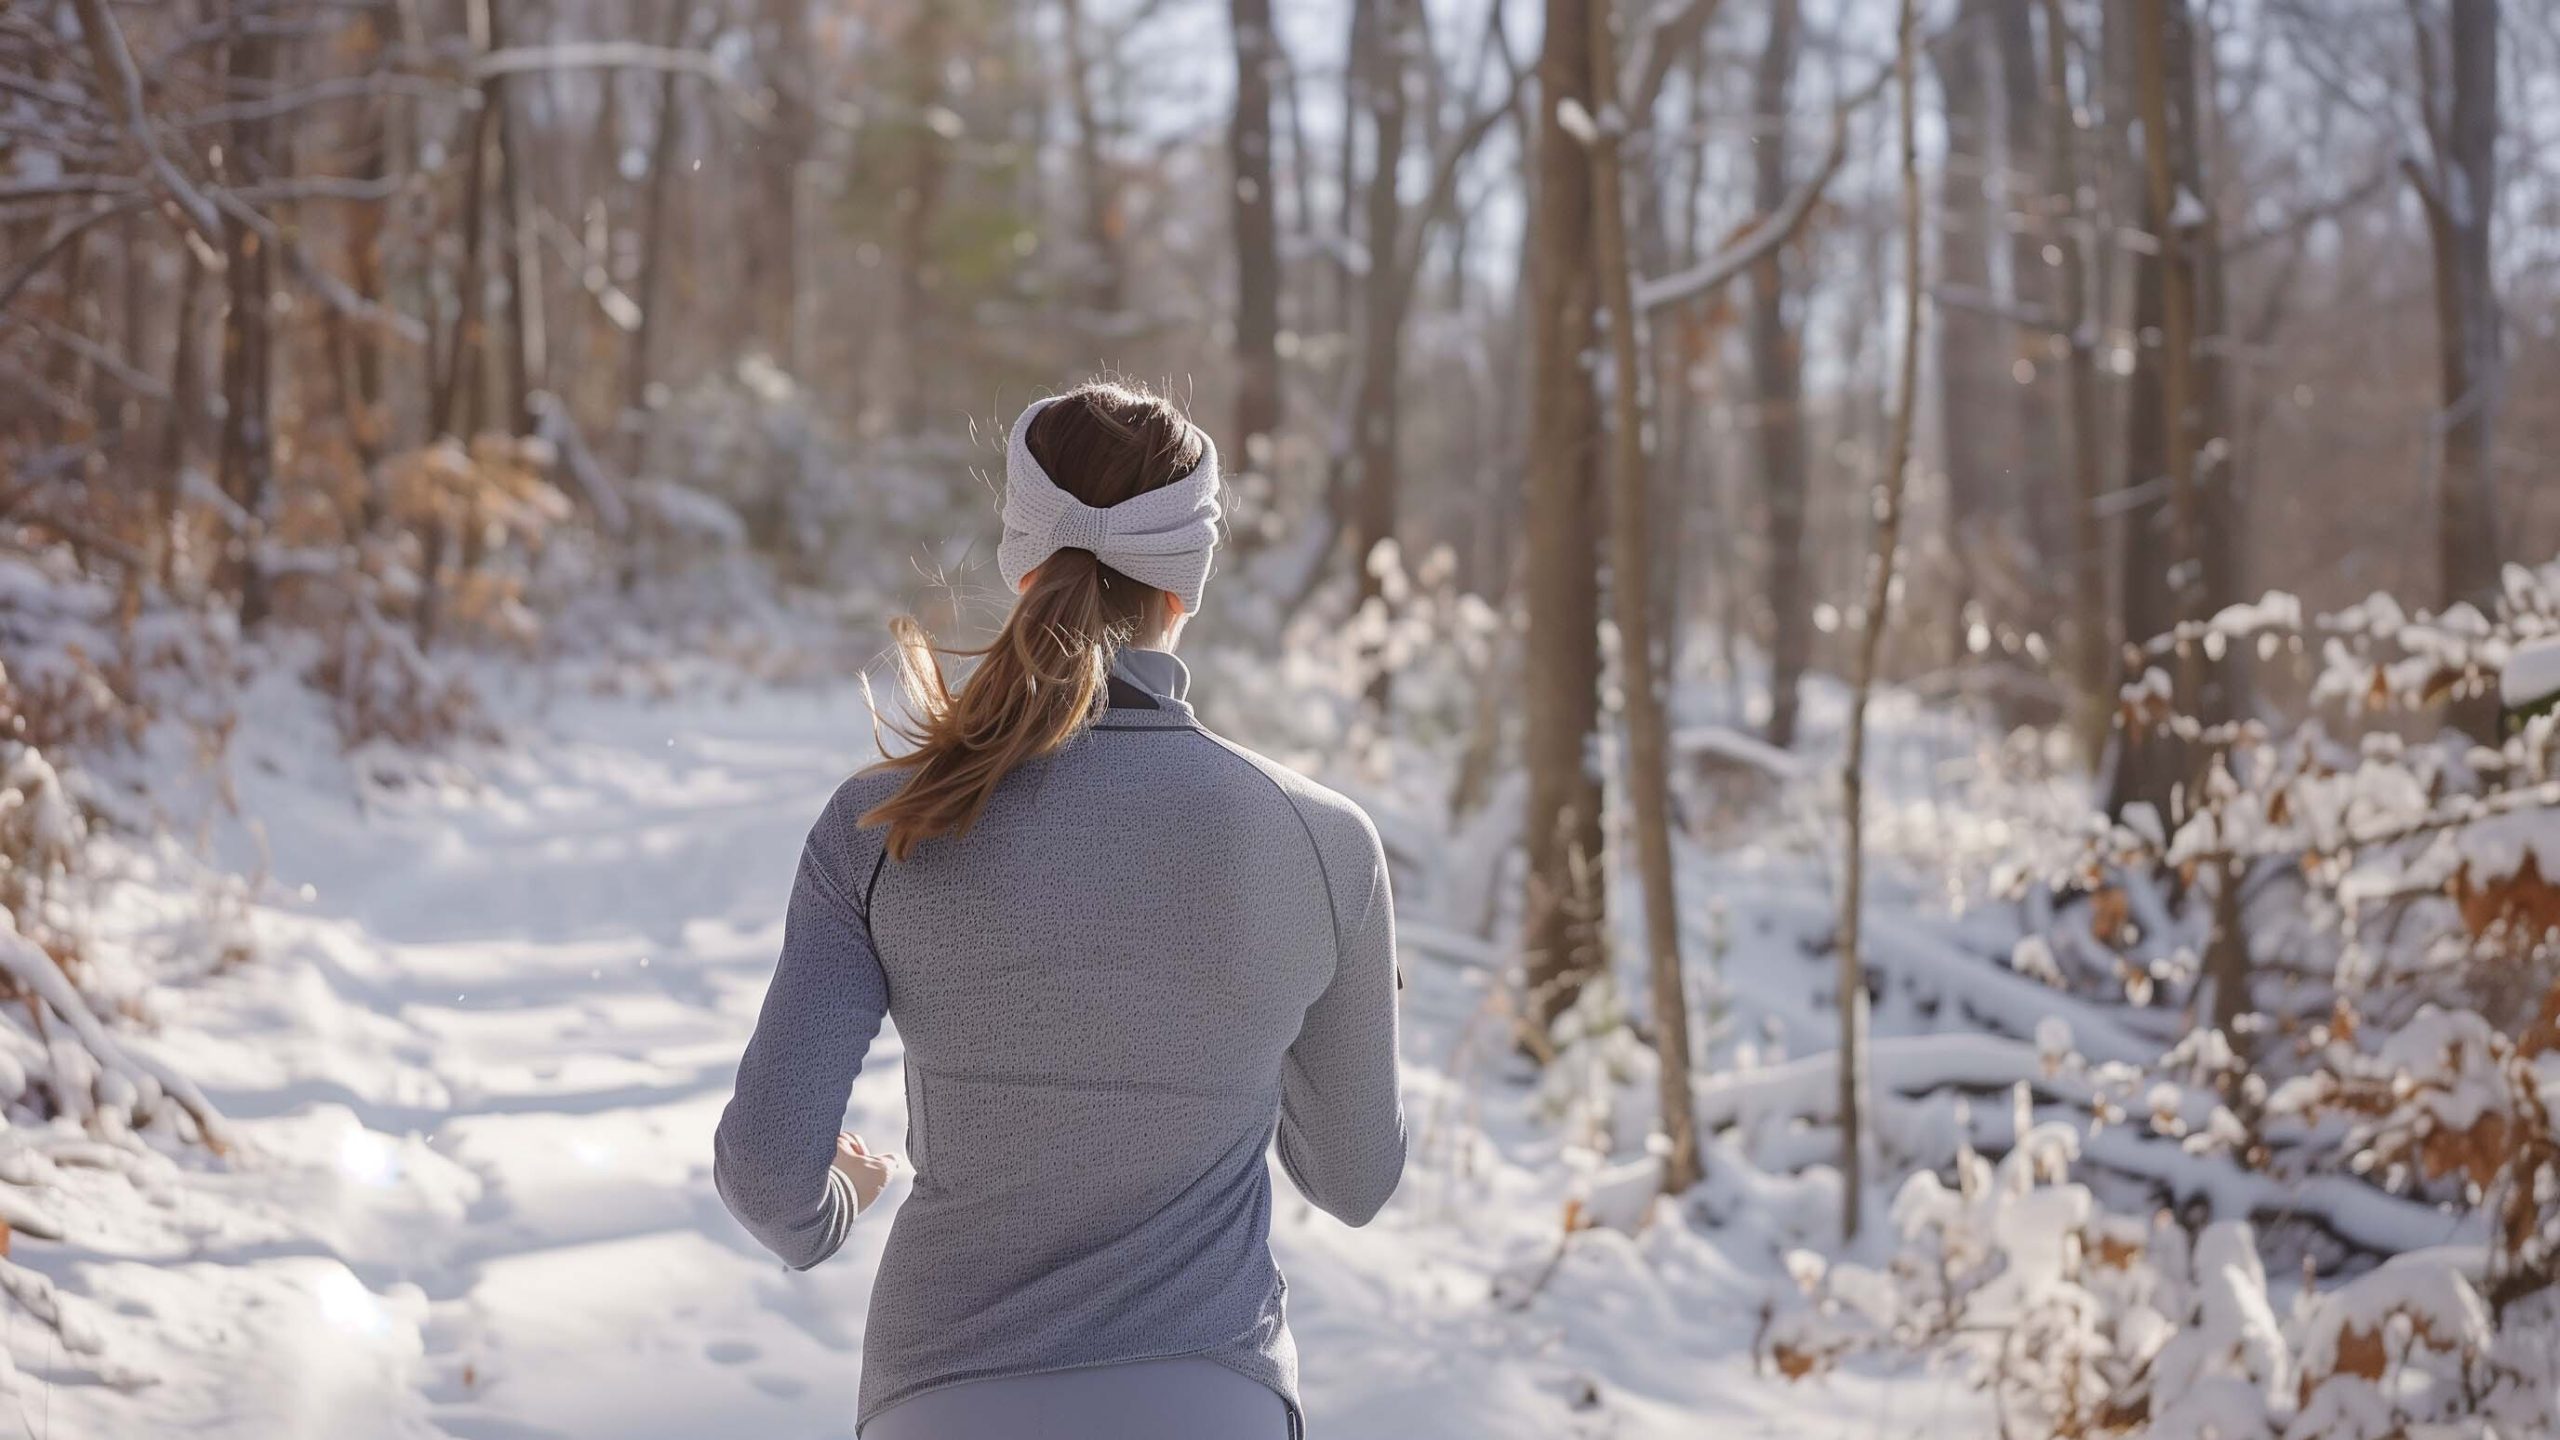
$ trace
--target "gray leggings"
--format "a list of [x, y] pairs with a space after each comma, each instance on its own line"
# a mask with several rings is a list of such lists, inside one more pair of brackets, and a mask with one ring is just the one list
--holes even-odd
[[874, 1416], [861, 1430], [860, 1440], [1291, 1440], [1293, 1429], [1287, 1405], [1276, 1392], [1212, 1360], [1179, 1358], [972, 1381], [924, 1392]]

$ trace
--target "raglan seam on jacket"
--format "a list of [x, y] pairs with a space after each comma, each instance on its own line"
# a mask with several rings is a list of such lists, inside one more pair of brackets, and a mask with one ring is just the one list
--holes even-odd
[[829, 904], [837, 908], [845, 917], [857, 921], [867, 932], [869, 921], [866, 906], [856, 906], [840, 884], [831, 873], [814, 845], [804, 846], [803, 861], [804, 867], [816, 880], [818, 888], [825, 896]]
[[867, 930], [876, 898], [876, 894], [889, 857], [883, 843], [876, 857], [864, 890], [864, 898], [860, 913], [863, 922]]
[[1330, 866], [1325, 858], [1324, 849], [1298, 800], [1247, 750], [1206, 729], [1199, 729], [1197, 733], [1263, 779], [1284, 802], [1307, 838], [1325, 895], [1332, 928], [1334, 957], [1333, 976], [1339, 978], [1347, 956], [1347, 946]]

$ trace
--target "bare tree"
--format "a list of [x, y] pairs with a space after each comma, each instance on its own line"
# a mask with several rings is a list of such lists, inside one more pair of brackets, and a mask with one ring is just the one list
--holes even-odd
[[2097, 337], [2089, 318], [2089, 243], [2096, 222], [2082, 207], [2080, 124], [2070, 80], [2070, 29], [2061, 0], [2041, 0], [2045, 15], [2044, 113], [2048, 122], [2046, 199], [2059, 266], [2052, 285], [2053, 317], [2064, 351], [2065, 381], [2053, 415], [2069, 459], [2072, 574], [2071, 672], [2074, 678], [2074, 728], [2083, 760], [2093, 768], [2099, 763], [2111, 721], [2114, 653], [2105, 583], [2104, 530], [2099, 510], [2105, 467], [2100, 449]]
[[[546, 383], [547, 349], [542, 297], [542, 269], [531, 216], [534, 205], [516, 94], [523, 78], [500, 75], [491, 79], [487, 102], [495, 111], [495, 139], [502, 232], [506, 240], [508, 345], [505, 389], [511, 433], [528, 434], [534, 429], [532, 394]], [[503, 51], [510, 46], [509, 0], [490, 0], [489, 21], [492, 47]]]
[[1936, 178], [1937, 282], [1950, 300], [1937, 319], [1934, 349], [1947, 501], [1945, 508], [1949, 654], [1962, 654], [1971, 609], [1995, 600], [1997, 578], [2008, 571], [2013, 490], [2002, 481], [2010, 458], [2001, 423], [2011, 415], [2001, 390], [2008, 384], [2002, 322], [1984, 302], [1992, 295], [1992, 251], [1997, 235], [1984, 179], [1996, 166], [1989, 109], [1993, 96], [1985, 66], [1992, 0], [1963, 0], [1953, 24], [1932, 38], [1927, 55], [1939, 81], [1948, 150]]
[[1882, 639], [1890, 618], [1917, 399], [1922, 274], [1921, 259], [1922, 208], [1917, 169], [1915, 85], [1916, 0], [1901, 0], [1898, 24], [1899, 154], [1902, 200], [1900, 347], [1890, 442], [1883, 467], [1875, 482], [1875, 532], [1853, 674], [1843, 766], [1844, 860], [1837, 945], [1840, 1033], [1837, 1103], [1842, 1127], [1843, 1236], [1855, 1237], [1861, 1226], [1867, 1160], [1866, 1119], [1872, 1090], [1866, 1073], [1868, 998], [1861, 946], [1865, 865], [1863, 786], [1869, 700], [1876, 677]]
[[1063, 59], [1070, 110], [1075, 122], [1074, 153], [1078, 179], [1084, 245], [1082, 286], [1085, 303], [1098, 316], [1118, 311], [1124, 302], [1126, 284], [1121, 242], [1122, 218], [1119, 184], [1108, 155], [1104, 123], [1094, 88], [1085, 0], [1061, 0], [1064, 47]]
[[1627, 731], [1625, 780], [1636, 840], [1645, 922], [1662, 1128], [1669, 1143], [1661, 1179], [1665, 1193], [1682, 1193], [1704, 1178], [1690, 1070], [1687, 1000], [1681, 965], [1676, 883], [1671, 842], [1668, 723], [1654, 657], [1652, 588], [1648, 576], [1652, 543], [1644, 392], [1647, 374], [1622, 181], [1621, 136], [1627, 122], [1616, 102], [1616, 42], [1609, 4], [1590, 5], [1592, 90], [1597, 112], [1589, 163], [1599, 281], [1611, 331], [1610, 588], [1619, 641], [1618, 671]]
[[[1788, 314], [1789, 258], [1783, 246], [1774, 246], [1753, 265], [1749, 341], [1768, 528], [1767, 598], [1771, 620], [1769, 741], [1780, 746], [1793, 746], [1798, 728], [1798, 695], [1811, 650], [1811, 619], [1805, 571], [1805, 466], [1801, 332]], [[1772, 0], [1751, 96], [1758, 138], [1754, 148], [1754, 201], [1761, 215], [1776, 217], [1789, 200], [1789, 116], [1798, 46], [1799, 0]]]
[[799, 180], [816, 127], [810, 97], [811, 39], [808, 0], [758, 0], [753, 29], [756, 63], [765, 80], [766, 103], [751, 150], [750, 180], [756, 222], [741, 229], [746, 304], [740, 313], [749, 325], [747, 343], [766, 352], [779, 364], [790, 367], [798, 363]]
[[[2501, 320], [2491, 240], [2497, 205], [2499, 0], [2444, 0], [2444, 4], [2410, 4], [2426, 155], [2404, 155], [2403, 167], [2422, 204], [2432, 248], [2439, 359], [2439, 572], [2443, 603], [2486, 604], [2495, 593], [2500, 559], [2494, 443], [2503, 387]], [[2485, 694], [2456, 707], [2456, 719], [2477, 736], [2494, 734], [2495, 706]]]
[[[625, 376], [625, 463], [637, 467], [646, 429], [643, 418], [649, 404], [649, 389], [656, 378], [654, 345], [664, 329], [662, 311], [665, 306], [667, 229], [673, 187], [678, 183], [675, 163], [682, 134], [680, 74], [671, 68], [659, 76], [657, 107], [651, 121], [648, 169], [641, 205], [639, 270], [636, 282], [638, 317], [628, 344]], [[682, 46], [691, 24], [695, 0], [667, 0], [662, 35], [668, 49]]]
[[2051, 165], [2047, 153], [2053, 136], [2035, 25], [2039, 0], [1993, 0], [1991, 21], [2001, 80], [2003, 170], [1997, 191], [2002, 210], [2026, 223], [2010, 222], [2007, 296], [2010, 302], [2011, 366], [2027, 366], [2010, 377], [2014, 405], [2011, 461], [2016, 467], [2015, 482], [2004, 488], [2015, 500], [2033, 569], [2028, 579], [2036, 601], [2060, 598], [2039, 576], [2070, 556], [2069, 495], [2050, 483], [2066, 450], [2052, 416], [2066, 402], [2051, 382], [2054, 337], [2038, 319], [2056, 309], [2059, 267], [2046, 259], [2054, 231], [2040, 220]]
[[1588, 109], [1593, 88], [1590, 9], [1598, 0], [1546, 0], [1544, 37], [1537, 70], [1539, 117], [1535, 140], [1535, 193], [1550, 200], [1532, 207], [1528, 240], [1528, 327], [1532, 369], [1525, 481], [1525, 755], [1529, 794], [1524, 830], [1528, 861], [1523, 912], [1526, 996], [1523, 1043], [1541, 1048], [1548, 1027], [1603, 963], [1601, 793], [1590, 762], [1598, 727], [1596, 399], [1584, 357], [1595, 344], [1591, 209], [1568, 198], [1590, 194], [1589, 155], [1566, 128], [1562, 109], [1569, 103]]
[[[2187, 0], [2116, 0], [2110, 11], [2109, 49], [2120, 52], [2126, 101], [2139, 123], [2139, 201], [2146, 252], [2136, 257], [2134, 328], [2142, 340], [2128, 402], [2123, 546], [2121, 632], [2128, 638], [2156, 635], [2203, 614], [2206, 587], [2202, 567], [2203, 509], [2198, 491], [2201, 405], [2197, 292], [2193, 250], [2204, 206], [2199, 151], [2195, 143], [2194, 24]], [[2196, 749], [2165, 733], [2127, 733], [2113, 776], [2110, 809], [2145, 803], [2169, 820], [2173, 795], [2200, 772]], [[2181, 695], [2197, 696], [2205, 678], [2196, 647], [2180, 646], [2173, 678]]]
[[[1408, 87], [1404, 67], [1421, 0], [1370, 0], [1375, 50], [1367, 61], [1372, 73], [1362, 92], [1368, 103], [1372, 159], [1363, 197], [1368, 263], [1361, 287], [1359, 386], [1354, 408], [1353, 450], [1357, 483], [1354, 511], [1354, 563], [1359, 595], [1364, 601], [1378, 594], [1381, 582], [1373, 563], [1377, 547], [1394, 536], [1397, 519], [1401, 414], [1398, 399], [1404, 325], [1410, 282], [1398, 260], [1405, 211], [1398, 191], [1408, 115]], [[1377, 682], [1383, 700], [1386, 677], [1382, 670]]]
[[[2157, 486], [2151, 526], [2129, 521], [2125, 538], [2124, 636], [2147, 637], [2198, 621], [2233, 597], [2235, 477], [2227, 462], [2221, 368], [2204, 343], [2223, 323], [2220, 246], [2203, 172], [2201, 127], [2206, 103], [2197, 82], [2199, 18], [2187, 0], [2138, 0], [2113, 18], [2130, 21], [2130, 48], [2130, 104], [2140, 126], [2141, 211], [2150, 251], [2137, 268], [2135, 321], [2140, 332], [2159, 336], [2138, 362], [2128, 409], [2128, 487]], [[2165, 729], [2126, 732], [2113, 779], [2110, 806], [2148, 805], [2167, 823], [2214, 762], [2211, 747]], [[2208, 1022], [2245, 1055], [2248, 1045], [2237, 1018], [2250, 1008], [2251, 956], [2236, 908], [2241, 871], [2228, 865], [2214, 867], [2214, 919], [2205, 944], [2204, 969], [2214, 998]], [[2216, 724], [2239, 712], [2237, 659], [2210, 660], [2199, 645], [2175, 646], [2173, 684], [2198, 718]], [[2168, 551], [2158, 550], [2158, 520], [2167, 521]]]
[[[476, 426], [464, 405], [473, 388], [470, 362], [485, 329], [483, 306], [488, 153], [496, 110], [490, 87], [498, 82], [494, 77], [482, 80], [480, 97], [464, 123], [464, 163], [458, 228], [461, 251], [454, 288], [455, 307], [429, 404], [430, 428], [439, 435], [466, 435]], [[494, 46], [488, 0], [471, 0], [465, 13], [474, 52], [485, 56]], [[428, 540], [427, 582], [431, 596], [442, 545], [440, 535]], [[421, 628], [431, 636], [432, 620]]]
[[[221, 350], [223, 418], [218, 454], [221, 483], [235, 510], [227, 553], [237, 579], [240, 623], [254, 626], [266, 616], [270, 601], [263, 551], [275, 475], [272, 247], [246, 216], [227, 212], [221, 218], [228, 301]], [[272, 16], [256, 12], [253, 0], [228, 0], [222, 39], [227, 80], [237, 93], [260, 94], [277, 78], [279, 40]], [[251, 112], [232, 120], [224, 159], [226, 183], [238, 187], [274, 178], [273, 120]]]
[[[1431, 149], [1428, 186], [1417, 201], [1405, 201], [1400, 182], [1413, 111], [1407, 65], [1438, 63], [1423, 32], [1421, 0], [1364, 0], [1375, 48], [1364, 60], [1362, 87], [1372, 140], [1370, 169], [1361, 193], [1366, 267], [1360, 286], [1358, 382], [1349, 430], [1356, 483], [1352, 528], [1358, 592], [1363, 601], [1379, 593], [1381, 583], [1371, 564], [1378, 545], [1396, 536], [1400, 509], [1401, 381], [1406, 325], [1435, 229], [1449, 218], [1461, 169], [1480, 143], [1511, 111], [1512, 91], [1519, 84], [1497, 5], [1490, 10], [1472, 74], [1454, 83], [1435, 79], [1433, 90], [1454, 89], [1466, 110], [1443, 126]], [[1388, 691], [1382, 671], [1372, 694], [1382, 704]], [[1507, 73], [1510, 84], [1494, 87], [1495, 70]]]
[[874, 352], [880, 367], [876, 377], [888, 398], [895, 428], [911, 436], [927, 428], [934, 409], [938, 369], [927, 360], [936, 350], [929, 333], [935, 315], [937, 270], [931, 247], [942, 204], [948, 159], [944, 99], [948, 14], [935, 0], [914, 0], [903, 34], [901, 68], [907, 82], [900, 128], [908, 151], [896, 198], [894, 320], [889, 332], [891, 347]]
[[1229, 133], [1231, 193], [1229, 212], [1237, 258], [1235, 348], [1238, 371], [1234, 441], [1241, 463], [1255, 465], [1259, 444], [1275, 432], [1284, 414], [1278, 346], [1280, 274], [1272, 126], [1273, 76], [1280, 62], [1270, 0], [1231, 0], [1230, 15], [1236, 63], [1235, 109]]

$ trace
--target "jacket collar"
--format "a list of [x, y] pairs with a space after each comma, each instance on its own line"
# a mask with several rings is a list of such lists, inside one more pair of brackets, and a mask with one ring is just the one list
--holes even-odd
[[1108, 706], [1112, 712], [1156, 712], [1184, 724], [1192, 719], [1192, 710], [1186, 699], [1191, 679], [1186, 665], [1170, 651], [1125, 646], [1116, 652], [1108, 678]]

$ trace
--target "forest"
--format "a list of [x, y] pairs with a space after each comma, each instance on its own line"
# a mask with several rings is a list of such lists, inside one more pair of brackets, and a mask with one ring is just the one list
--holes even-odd
[[[892, 616], [980, 642], [1010, 601], [993, 562], [1005, 427], [1027, 401], [1106, 374], [1172, 397], [1226, 456], [1226, 530], [1207, 604], [1182, 641], [1204, 720], [1366, 806], [1393, 870], [1410, 1149], [1403, 1189], [1367, 1230], [1274, 1204], [1312, 1431], [1329, 1436], [2560, 1437], [2560, 6], [2493, 0], [12, 0], [0, 5], [0, 1393], [0, 1428], [56, 1438], [848, 1436], [877, 1223], [823, 1271], [780, 1273], [712, 1196], [708, 1138], [773, 961], [794, 854], [834, 783], [871, 760]], [[852, 1118], [894, 1136], [905, 1104], [894, 1049], [855, 1086]]]

